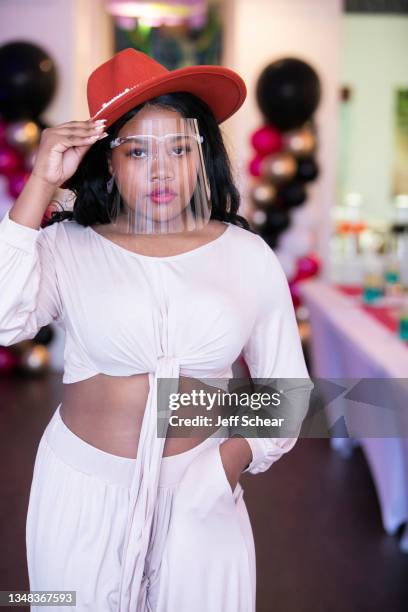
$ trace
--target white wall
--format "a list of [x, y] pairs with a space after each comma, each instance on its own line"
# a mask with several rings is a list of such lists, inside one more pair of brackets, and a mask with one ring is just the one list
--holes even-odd
[[399, 87], [408, 88], [408, 17], [400, 16], [370, 15], [355, 15], [347, 14], [342, 18], [342, 50], [341, 73], [342, 83], [352, 86], [353, 96], [347, 118], [349, 130], [343, 137], [347, 139], [344, 150], [345, 167], [341, 168], [346, 190], [362, 193], [364, 200], [365, 215], [370, 220], [384, 220], [391, 212], [392, 170], [394, 155], [394, 119], [395, 89]]
[[113, 21], [106, 12], [106, 0], [74, 0], [74, 22], [75, 42], [74, 46], [75, 58], [75, 74], [73, 75], [74, 89], [73, 110], [75, 117], [87, 119], [89, 114], [86, 96], [86, 86], [89, 75], [98, 65], [107, 60], [114, 54], [114, 34]]
[[[235, 116], [226, 122], [224, 130], [231, 147], [233, 160], [237, 168], [242, 188], [246, 193], [247, 183], [246, 164], [252, 154], [248, 140], [251, 132], [262, 124], [262, 117], [257, 107], [255, 96], [255, 88], [258, 76], [267, 64], [283, 56], [299, 57], [314, 66], [320, 76], [323, 92], [321, 104], [316, 114], [320, 140], [318, 159], [321, 169], [321, 176], [311, 187], [309, 201], [319, 220], [317, 240], [317, 247], [324, 260], [328, 262], [328, 248], [331, 229], [331, 208], [334, 204], [336, 159], [336, 129], [338, 118], [338, 91], [340, 79], [340, 44], [342, 5], [341, 0], [225, 0], [225, 26], [226, 40], [224, 64], [240, 73], [248, 86], [248, 99]], [[243, 208], [244, 215], [249, 208], [246, 201]]]

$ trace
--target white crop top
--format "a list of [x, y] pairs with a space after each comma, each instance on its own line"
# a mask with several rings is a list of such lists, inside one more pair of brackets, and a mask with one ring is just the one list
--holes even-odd
[[[198, 378], [231, 378], [233, 362], [242, 354], [253, 378], [308, 378], [294, 311], [286, 277], [276, 256], [261, 237], [233, 224], [227, 224], [224, 233], [209, 243], [184, 253], [165, 257], [152, 257], [131, 252], [92, 230], [68, 219], [38, 230], [14, 222], [7, 211], [0, 224], [0, 344], [6, 346], [34, 337], [40, 328], [52, 322], [62, 326], [66, 333], [63, 383], [67, 384], [86, 379], [100, 373], [115, 376], [124, 376], [149, 372], [165, 377], [165, 371]], [[254, 457], [247, 471], [256, 473], [264, 471], [295, 443], [296, 439], [248, 438]]]

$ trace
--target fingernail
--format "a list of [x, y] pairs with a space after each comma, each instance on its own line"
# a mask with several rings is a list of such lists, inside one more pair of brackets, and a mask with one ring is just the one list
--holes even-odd
[[94, 123], [97, 124], [101, 124], [101, 125], [105, 124], [107, 120], [105, 119], [98, 119], [100, 120], [95, 120]]
[[101, 139], [109, 135], [107, 132], [103, 132], [99, 137], [99, 139]]

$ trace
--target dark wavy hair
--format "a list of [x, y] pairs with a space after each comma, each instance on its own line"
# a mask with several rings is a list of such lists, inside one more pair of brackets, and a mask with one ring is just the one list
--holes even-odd
[[146, 105], [161, 107], [176, 111], [186, 118], [193, 117], [197, 118], [199, 131], [204, 138], [202, 145], [205, 165], [210, 185], [212, 206], [211, 219], [226, 221], [252, 231], [247, 220], [237, 213], [240, 203], [240, 195], [233, 181], [230, 162], [224, 144], [220, 129], [209, 106], [199, 98], [187, 92], [175, 92], [154, 98], [134, 108], [122, 116], [106, 130], [109, 136], [96, 142], [86, 153], [73, 176], [64, 185], [76, 195], [73, 210], [54, 211], [46, 225], [68, 219], [73, 220], [84, 226], [100, 223], [104, 224], [109, 223], [112, 216], [110, 208], [114, 200], [116, 185], [111, 194], [107, 194], [106, 183], [110, 177], [108, 167], [109, 143], [118, 133], [125, 123], [133, 117]]

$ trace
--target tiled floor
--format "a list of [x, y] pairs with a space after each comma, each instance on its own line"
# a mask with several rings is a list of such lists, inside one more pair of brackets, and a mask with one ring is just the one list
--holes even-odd
[[[376, 495], [362, 452], [358, 449], [350, 460], [344, 460], [331, 451], [327, 440], [309, 440], [299, 440], [292, 452], [262, 474], [243, 477], [241, 482], [245, 488], [245, 497], [251, 517], [257, 550], [257, 612], [406, 612], [408, 608], [408, 556], [399, 552], [397, 536], [388, 537], [382, 529]], [[0, 567], [0, 590], [28, 590], [25, 554], [25, 517], [36, 449], [43, 430], [61, 398], [61, 377], [50, 374], [48, 378], [15, 383], [0, 380], [0, 479], [1, 487], [0, 504], [1, 544]]]

